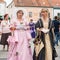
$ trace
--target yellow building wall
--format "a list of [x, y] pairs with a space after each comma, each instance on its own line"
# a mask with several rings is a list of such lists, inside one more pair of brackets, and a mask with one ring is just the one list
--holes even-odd
[[[16, 12], [19, 10], [23, 10], [24, 14], [24, 18], [26, 18], [28, 22], [30, 19], [34, 19], [32, 20], [36, 21], [41, 17], [39, 15], [41, 11], [42, 7], [15, 7], [11, 10], [13, 10], [12, 15], [14, 17], [16, 17]], [[50, 13], [50, 18], [53, 19], [53, 8], [46, 8], [44, 9], [48, 9]], [[29, 12], [33, 13], [32, 14], [32, 17], [29, 17]]]

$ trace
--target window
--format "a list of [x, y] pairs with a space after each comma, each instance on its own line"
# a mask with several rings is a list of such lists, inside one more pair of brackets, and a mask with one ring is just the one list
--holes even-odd
[[57, 16], [60, 17], [60, 13], [57, 13]]
[[32, 12], [29, 12], [29, 17], [32, 17]]

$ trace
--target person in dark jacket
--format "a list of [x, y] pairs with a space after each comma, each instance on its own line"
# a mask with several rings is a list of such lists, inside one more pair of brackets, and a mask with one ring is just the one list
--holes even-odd
[[58, 21], [58, 17], [56, 15], [53, 21], [54, 27], [54, 31], [56, 38], [55, 44], [58, 46], [59, 44], [58, 45], [59, 35], [59, 28], [60, 22]]

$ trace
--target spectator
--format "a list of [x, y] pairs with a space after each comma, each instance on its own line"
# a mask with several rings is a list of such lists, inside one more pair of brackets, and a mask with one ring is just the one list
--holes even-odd
[[29, 24], [31, 32], [32, 39], [33, 38], [35, 38], [35, 22], [34, 24], [33, 19], [31, 19]]
[[59, 35], [59, 28], [60, 22], [59, 24], [58, 18], [59, 17], [55, 16], [53, 21], [54, 27], [54, 31], [56, 38], [55, 44], [58, 46], [59, 45], [58, 43], [59, 37], [58, 39]]
[[1, 43], [3, 46], [3, 51], [5, 49], [5, 45], [7, 45], [7, 51], [8, 49], [8, 44], [7, 39], [9, 35], [11, 35], [9, 27], [10, 25], [10, 21], [9, 23], [8, 16], [9, 18], [8, 14], [6, 14], [4, 15], [4, 19], [1, 23], [1, 29], [2, 27], [1, 31], [2, 30]]

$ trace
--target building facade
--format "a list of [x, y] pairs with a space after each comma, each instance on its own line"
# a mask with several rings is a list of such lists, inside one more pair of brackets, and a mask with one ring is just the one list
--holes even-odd
[[[57, 3], [56, 3], [56, 0], [55, 0], [55, 5], [53, 5], [51, 4], [51, 1], [50, 0], [47, 1], [47, 0], [45, 0], [45, 2], [41, 0], [39, 0], [39, 3], [37, 2], [37, 0], [29, 0], [27, 1], [27, 0], [13, 0], [9, 6], [7, 7], [7, 11], [9, 13], [10, 17], [16, 17], [16, 12], [17, 10], [23, 10], [24, 13], [25, 13], [24, 18], [26, 18], [29, 21], [30, 19], [33, 19], [34, 21], [37, 21], [39, 19], [40, 16], [40, 12], [42, 8], [45, 8], [49, 10], [50, 16], [51, 19], [53, 19], [54, 16], [54, 7], [57, 7], [58, 6], [59, 7], [59, 5], [56, 5]], [[40, 2], [42, 2], [40, 3]], [[53, 7], [53, 6], [55, 6]], [[53, 1], [53, 0], [52, 1]], [[41, 4], [42, 3], [42, 4]], [[51, 6], [52, 5], [52, 6]]]

